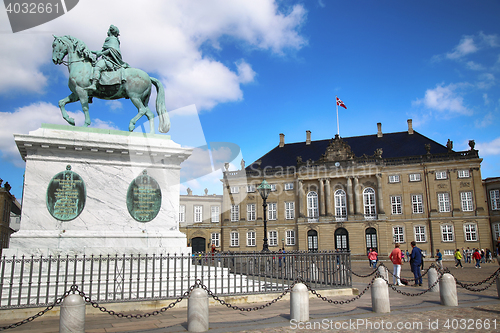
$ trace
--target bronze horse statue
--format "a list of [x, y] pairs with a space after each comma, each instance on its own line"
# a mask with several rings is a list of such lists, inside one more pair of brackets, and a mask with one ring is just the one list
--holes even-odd
[[[52, 59], [55, 64], [67, 64], [69, 72], [69, 81], [68, 86], [72, 93], [58, 102], [64, 119], [70, 124], [74, 126], [76, 121], [68, 115], [65, 109], [66, 104], [80, 101], [85, 117], [85, 126], [89, 126], [91, 122], [89, 114], [89, 108], [88, 104], [92, 102], [93, 97], [108, 100], [127, 98], [131, 100], [138, 110], [138, 114], [129, 122], [129, 131], [133, 131], [138, 120], [144, 115], [148, 118], [150, 126], [150, 133], [154, 133], [154, 115], [148, 107], [152, 84], [157, 88], [156, 108], [159, 118], [159, 131], [166, 134], [170, 128], [170, 122], [165, 103], [165, 92], [162, 83], [155, 78], [151, 77], [144, 71], [134, 68], [123, 68], [119, 84], [100, 86], [96, 91], [89, 91], [88, 88], [91, 84], [93, 69], [93, 58], [92, 53], [81, 40], [70, 36], [54, 37]], [[67, 62], [63, 60], [68, 55]]]

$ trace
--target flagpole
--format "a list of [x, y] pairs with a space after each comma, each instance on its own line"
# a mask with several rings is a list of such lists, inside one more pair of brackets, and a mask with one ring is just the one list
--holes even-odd
[[337, 121], [337, 135], [340, 136], [339, 133], [339, 122], [338, 107], [338, 98], [337, 95], [335, 101], [336, 105], [336, 109]]

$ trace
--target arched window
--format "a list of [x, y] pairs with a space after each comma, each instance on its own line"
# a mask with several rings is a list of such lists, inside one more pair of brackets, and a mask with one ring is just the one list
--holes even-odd
[[376, 250], [378, 253], [377, 236], [376, 229], [372, 227], [365, 229], [366, 243], [366, 249], [368, 253], [369, 251], [370, 248]]
[[340, 190], [335, 191], [334, 195], [335, 201], [335, 215], [336, 221], [345, 221], [347, 218], [346, 198], [346, 194], [344, 190], [338, 189]]
[[307, 194], [307, 215], [309, 219], [309, 221], [317, 221], [319, 216], [318, 209], [318, 195], [316, 192], [312, 191]]
[[312, 252], [317, 252], [318, 248], [318, 236], [317, 231], [313, 230], [309, 230], [307, 234], [308, 238], [308, 250]]
[[348, 231], [344, 228], [337, 228], [334, 233], [335, 239], [335, 248], [340, 250], [343, 251], [348, 251], [349, 249], [349, 242]]
[[376, 219], [376, 215], [375, 196], [375, 192], [373, 188], [367, 188], [363, 191], [364, 213], [365, 219], [369, 220]]

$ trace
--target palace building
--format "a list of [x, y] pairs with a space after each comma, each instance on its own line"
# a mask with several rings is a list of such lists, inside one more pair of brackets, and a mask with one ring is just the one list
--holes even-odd
[[[452, 142], [442, 145], [414, 130], [410, 118], [406, 132], [384, 133], [379, 122], [377, 134], [344, 138], [337, 135], [331, 139], [313, 141], [308, 130], [304, 142], [286, 143], [284, 134], [280, 134], [279, 144], [256, 161], [239, 171], [225, 171], [223, 175], [223, 191], [220, 222], [209, 223], [209, 214], [205, 213], [202, 219], [207, 228], [219, 223], [221, 251], [261, 251], [263, 244], [263, 201], [257, 189], [264, 179], [273, 187], [267, 201], [267, 225], [269, 249], [273, 251], [284, 250], [320, 251], [337, 249], [350, 251], [354, 255], [365, 255], [370, 248], [374, 248], [382, 255], [388, 255], [394, 247], [395, 242], [401, 243], [401, 249], [411, 251], [410, 242], [414, 240], [427, 256], [435, 254], [437, 248], [445, 255], [451, 255], [456, 248], [494, 248], [490, 222], [488, 202], [481, 175], [481, 159], [471, 139], [468, 151], [454, 151]], [[498, 210], [498, 181], [490, 189], [491, 209]]]

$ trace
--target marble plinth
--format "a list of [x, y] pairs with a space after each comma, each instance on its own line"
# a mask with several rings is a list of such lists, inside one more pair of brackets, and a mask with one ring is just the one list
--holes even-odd
[[[179, 202], [180, 164], [191, 155], [192, 150], [184, 148], [172, 141], [168, 135], [160, 135], [57, 125], [43, 125], [40, 129], [31, 132], [27, 135], [15, 135], [16, 143], [23, 158], [26, 162], [26, 167], [21, 222], [21, 230], [12, 235], [9, 249], [4, 249], [3, 254], [7, 256], [15, 255], [100, 254], [117, 254], [190, 253], [191, 249], [187, 247], [186, 235], [179, 231], [178, 214]], [[85, 207], [76, 218], [66, 221], [55, 218], [47, 208], [47, 188], [53, 177], [60, 172], [67, 170], [68, 165], [74, 173], [79, 175], [85, 184], [86, 194]], [[156, 181], [161, 189], [161, 206], [157, 215], [150, 222], [140, 222], [132, 217], [127, 207], [127, 192], [131, 183], [145, 172]]]

